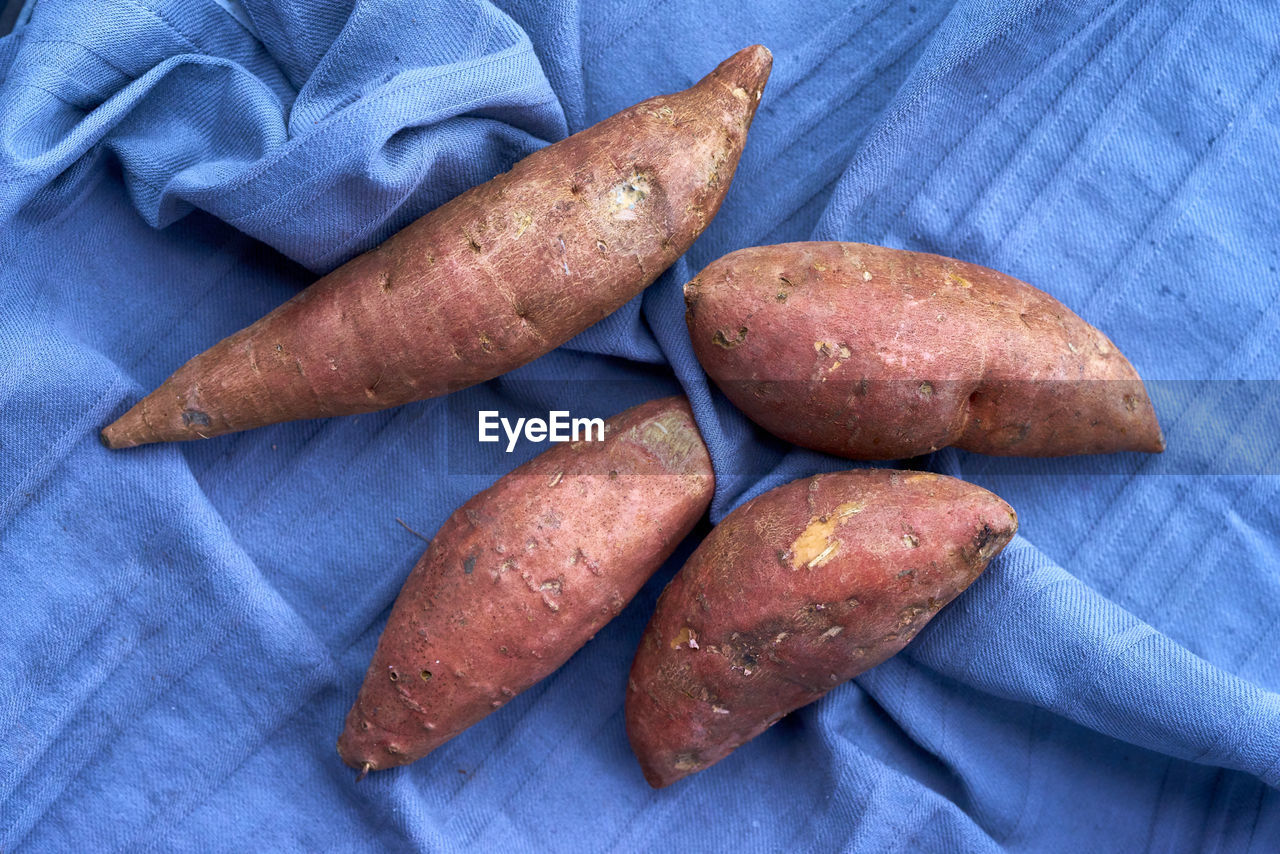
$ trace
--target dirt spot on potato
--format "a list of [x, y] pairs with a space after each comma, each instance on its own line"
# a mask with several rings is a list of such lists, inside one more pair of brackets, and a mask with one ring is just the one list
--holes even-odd
[[683, 752], [675, 755], [674, 759], [673, 766], [677, 771], [690, 772], [699, 770], [703, 765], [703, 763], [695, 752]]
[[973, 546], [980, 561], [985, 562], [991, 559], [1006, 543], [1006, 537], [1002, 533], [995, 530], [985, 522], [975, 535], [972, 541]]
[[732, 338], [728, 337], [723, 330], [717, 330], [714, 334], [712, 340], [715, 345], [725, 349], [732, 349], [738, 346], [744, 342], [748, 334], [748, 330], [745, 326], [738, 329], [736, 337]]
[[695, 308], [698, 302], [700, 295], [700, 282], [695, 278], [686, 284], [683, 289], [683, 295], [687, 310], [691, 310]]

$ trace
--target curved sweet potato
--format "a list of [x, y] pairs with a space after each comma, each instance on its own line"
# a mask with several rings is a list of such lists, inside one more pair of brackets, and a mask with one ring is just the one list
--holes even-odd
[[779, 487], [737, 508], [716, 527], [663, 592], [633, 662], [626, 704], [626, 724], [631, 743], [650, 785], [662, 787], [716, 762], [784, 716], [898, 652], [937, 611], [968, 586], [1017, 531], [1016, 515], [1004, 501], [984, 489], [941, 475], [871, 469], [815, 476]]
[[860, 244], [827, 242], [756, 247], [733, 252], [711, 264], [686, 286], [687, 320], [696, 354], [709, 376], [747, 416], [777, 436], [803, 446], [854, 459], [900, 459], [951, 446], [989, 454], [1032, 456], [1163, 450], [1163, 438], [1150, 400], [1137, 373], [1107, 337], [1043, 292], [998, 272], [954, 259]]
[[377, 248], [351, 260], [263, 318], [191, 360], [102, 433], [103, 443], [112, 448], [208, 437], [282, 421], [373, 411], [443, 394], [501, 375], [547, 352], [609, 314], [647, 286], [690, 246], [717, 212], [729, 186], [771, 66], [770, 51], [756, 45], [736, 53], [689, 90], [645, 101], [521, 160], [510, 171], [463, 194], [408, 226]]
[[605, 441], [558, 445], [511, 472], [456, 510], [441, 528], [400, 592], [337, 747], [346, 764], [365, 771], [406, 764], [422, 757], [558, 668], [619, 612], [687, 534], [708, 507], [715, 484], [708, 455], [685, 398], [665, 398], [637, 406], [607, 421]]

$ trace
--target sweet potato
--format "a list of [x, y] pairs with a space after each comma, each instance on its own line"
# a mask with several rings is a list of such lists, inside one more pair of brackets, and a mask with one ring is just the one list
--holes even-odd
[[871, 469], [816, 476], [779, 487], [737, 508], [718, 525], [664, 590], [634, 658], [626, 701], [626, 726], [631, 743], [649, 784], [660, 788], [716, 762], [790, 712], [900, 651], [937, 611], [965, 589], [1014, 535], [1018, 522], [1010, 507], [987, 490], [941, 475]]
[[1042, 456], [1129, 451], [1161, 452], [1164, 441], [1149, 397], [1134, 368], [1108, 338], [1044, 292], [1001, 273], [951, 258], [859, 244], [827, 242], [745, 248], [714, 261], [686, 286], [687, 320], [695, 352], [709, 376], [747, 416], [774, 434], [795, 444], [854, 459], [899, 459], [951, 446], [989, 454]]
[[667, 398], [640, 405], [606, 421], [605, 441], [556, 445], [466, 502], [444, 523], [401, 590], [337, 746], [344, 762], [365, 772], [414, 762], [555, 670], [619, 612], [687, 534], [709, 505], [714, 485], [709, 456], [684, 398]]
[[196, 356], [101, 434], [110, 448], [207, 437], [289, 420], [366, 412], [440, 395], [498, 376], [547, 352], [609, 314], [647, 286], [690, 246], [717, 212], [729, 186], [771, 66], [771, 53], [761, 45], [740, 50], [689, 90], [645, 101], [520, 161], [510, 171], [472, 189], [411, 224], [377, 248], [351, 260], [263, 318]]

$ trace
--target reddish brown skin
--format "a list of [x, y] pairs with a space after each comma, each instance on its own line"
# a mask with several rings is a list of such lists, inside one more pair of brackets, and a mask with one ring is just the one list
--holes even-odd
[[262, 319], [191, 360], [101, 434], [110, 448], [208, 437], [282, 421], [367, 412], [444, 394], [500, 375], [547, 352], [603, 318], [645, 288], [691, 245], [717, 212], [728, 189], [771, 66], [771, 53], [759, 45], [737, 52], [691, 89], [645, 101], [520, 161], [510, 171], [463, 194], [408, 226], [377, 248], [346, 263]]
[[634, 659], [626, 702], [626, 725], [632, 747], [651, 786], [662, 787], [713, 764], [784, 716], [900, 651], [937, 611], [967, 587], [1016, 533], [1017, 517], [1005, 502], [984, 489], [944, 476], [915, 472], [864, 470], [816, 476], [772, 490], [733, 511], [716, 527], [663, 592]]
[[400, 592], [337, 747], [344, 762], [362, 772], [407, 764], [422, 757], [557, 669], [621, 610], [706, 511], [715, 486], [710, 460], [685, 398], [667, 398], [643, 404], [606, 421], [606, 441], [558, 445], [504, 477], [463, 505], [444, 523]]
[[1125, 451], [1162, 452], [1164, 443], [1151, 401], [1135, 369], [1108, 338], [1044, 292], [993, 270], [947, 257], [852, 243], [812, 242], [743, 249], [715, 261], [686, 286], [687, 320], [696, 353], [707, 373], [743, 412], [770, 432], [793, 443], [853, 459], [900, 459], [952, 445], [981, 453], [1018, 456], [1054, 456]]

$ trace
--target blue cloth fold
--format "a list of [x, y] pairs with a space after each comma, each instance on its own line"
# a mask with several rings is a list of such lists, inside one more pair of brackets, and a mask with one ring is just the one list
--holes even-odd
[[[1280, 269], [1280, 24], [1267, 0], [1067, 3], [918, 0], [914, 3], [672, 2], [285, 2], [281, 0], [41, 0], [0, 47], [0, 566], [0, 848], [7, 850], [449, 850], [1280, 851], [1280, 541], [1276, 433]], [[1166, 460], [996, 461], [948, 449], [916, 463], [990, 487], [1018, 509], [1022, 534], [904, 653], [787, 718], [717, 766], [661, 792], [647, 788], [627, 747], [621, 714], [628, 664], [658, 593], [709, 526], [704, 523], [616, 620], [554, 675], [419, 763], [355, 783], [332, 747], [396, 593], [430, 533], [465, 499], [541, 447], [478, 444], [475, 412], [605, 414], [677, 390], [689, 395], [718, 469], [712, 522], [751, 496], [798, 477], [851, 464], [773, 440], [733, 409], [701, 372], [688, 341], [680, 286], [709, 261], [740, 246], [804, 239], [858, 240], [952, 255], [1003, 270], [1045, 289], [1107, 333], [1149, 379], [1171, 447]], [[354, 418], [284, 424], [195, 444], [106, 452], [95, 432], [192, 355], [260, 316], [326, 271], [523, 156], [649, 95], [687, 87], [735, 49], [759, 41], [774, 50], [775, 66], [729, 197], [706, 234], [644, 294], [555, 352], [504, 377], [448, 397]]]

